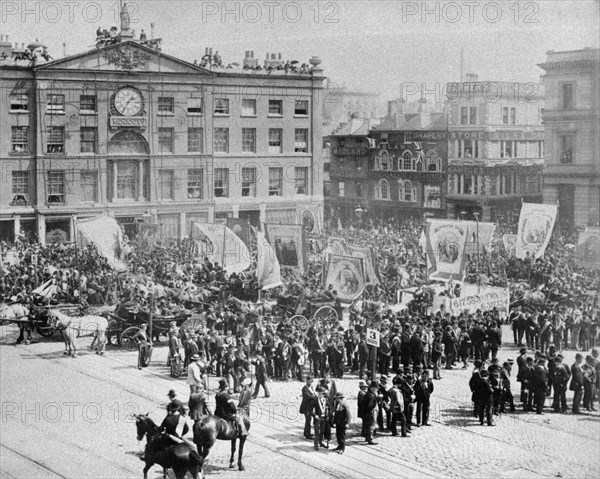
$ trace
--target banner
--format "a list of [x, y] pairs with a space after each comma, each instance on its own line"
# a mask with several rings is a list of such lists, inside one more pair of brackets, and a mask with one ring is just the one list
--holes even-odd
[[259, 287], [263, 289], [271, 289], [282, 285], [280, 267], [274, 248], [269, 244], [264, 234], [260, 231], [256, 231], [257, 253], [257, 259], [256, 274]]
[[351, 257], [347, 256], [331, 255], [328, 262], [325, 276], [325, 288], [328, 289], [330, 284], [337, 291], [337, 295], [342, 302], [352, 302], [361, 295], [366, 285], [365, 280], [364, 259]]
[[374, 266], [374, 254], [371, 247], [365, 247], [354, 245], [347, 245], [346, 248], [348, 252], [352, 257], [364, 259], [365, 271], [365, 284], [370, 285], [381, 284]]
[[138, 246], [142, 251], [150, 253], [154, 248], [158, 235], [159, 225], [155, 224], [141, 223], [138, 226], [138, 235], [137, 240]]
[[303, 204], [297, 206], [298, 224], [304, 225], [307, 234], [312, 234], [321, 235], [323, 230], [323, 223], [320, 205], [316, 204]]
[[325, 251], [326, 255], [334, 254], [337, 255], [347, 255], [349, 254], [347, 246], [348, 246], [345, 238], [341, 237], [327, 237], [327, 246]]
[[431, 280], [447, 281], [451, 279], [458, 281], [462, 281], [465, 273], [465, 262], [464, 251], [469, 229], [468, 225], [463, 222], [451, 220], [428, 220], [426, 237], [427, 243], [428, 273]]
[[484, 222], [464, 221], [461, 223], [466, 223], [469, 229], [467, 239], [465, 253], [468, 254], [472, 254], [477, 253], [479, 244], [479, 254], [485, 253], [489, 248], [492, 242], [495, 229], [495, 223]]
[[248, 218], [226, 218], [226, 226], [236, 234], [244, 243], [248, 247], [250, 247], [250, 226]]
[[57, 293], [58, 289], [57, 285], [55, 283], [53, 277], [40, 286], [32, 291], [32, 293], [48, 299], [52, 298]]
[[457, 316], [466, 310], [469, 313], [475, 313], [478, 309], [483, 312], [492, 310], [496, 307], [498, 311], [504, 312], [504, 316], [508, 313], [510, 304], [510, 297], [508, 289], [488, 286], [480, 288], [478, 293], [476, 285], [463, 284], [461, 296], [457, 298], [450, 298], [446, 297], [446, 309], [452, 316]]
[[520, 215], [518, 230], [517, 249], [517, 257], [523, 259], [528, 255], [536, 259], [544, 256], [545, 250], [550, 240], [558, 209], [557, 205], [538, 204], [530, 203], [523, 203]]
[[280, 224], [264, 224], [268, 241], [275, 250], [276, 257], [281, 267], [294, 269], [301, 274], [305, 272], [306, 258], [306, 254], [304, 236], [304, 229], [302, 225]]
[[76, 227], [79, 234], [79, 242], [84, 246], [89, 243], [94, 244], [97, 248], [99, 253], [106, 258], [109, 264], [115, 271], [119, 272], [127, 270], [127, 266], [124, 262], [123, 245], [123, 235], [120, 226], [114, 218], [109, 216], [101, 216], [88, 220], [77, 220]]
[[515, 257], [517, 249], [517, 240], [518, 236], [513, 234], [504, 234], [502, 238], [504, 247], [507, 252], [509, 257]]
[[577, 261], [580, 266], [591, 268], [600, 268], [600, 228], [596, 227], [587, 227], [585, 231], [580, 232], [577, 248]]
[[241, 239], [231, 230], [224, 225], [192, 222], [192, 239], [197, 243], [199, 256], [206, 256], [212, 264], [219, 263], [227, 273], [239, 273], [244, 271], [250, 267], [251, 261], [251, 256], [249, 250]]

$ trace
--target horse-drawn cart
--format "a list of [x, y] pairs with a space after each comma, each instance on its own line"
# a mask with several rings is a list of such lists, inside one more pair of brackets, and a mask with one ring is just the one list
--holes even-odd
[[328, 328], [334, 325], [340, 319], [333, 302], [321, 302], [306, 298], [299, 298], [292, 296], [286, 296], [278, 298], [277, 305], [278, 310], [282, 312], [285, 317], [291, 316], [289, 319], [290, 323], [305, 332], [311, 325], [317, 325]]

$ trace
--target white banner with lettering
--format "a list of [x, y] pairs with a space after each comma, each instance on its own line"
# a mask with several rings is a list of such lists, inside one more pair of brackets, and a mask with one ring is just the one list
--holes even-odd
[[517, 239], [517, 258], [524, 259], [528, 254], [536, 259], [544, 256], [545, 250], [550, 240], [557, 214], [558, 209], [558, 205], [523, 203], [520, 215]]
[[493, 287], [489, 286], [481, 287], [478, 293], [477, 286], [465, 283], [463, 283], [461, 296], [457, 298], [445, 298], [446, 310], [452, 315], [458, 315], [466, 310], [470, 313], [475, 313], [478, 309], [483, 312], [492, 310], [496, 307], [498, 311], [505, 313], [501, 315], [504, 316], [508, 313], [510, 302], [509, 290], [506, 288]]

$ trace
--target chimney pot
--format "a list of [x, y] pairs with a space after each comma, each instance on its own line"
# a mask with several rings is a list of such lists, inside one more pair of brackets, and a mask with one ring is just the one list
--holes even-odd
[[154, 39], [154, 35], [155, 23], [153, 22], [150, 24], [151, 28], [150, 35], [150, 39]]
[[251, 58], [254, 58], [255, 54], [255, 52], [253, 51], [251, 51]]
[[9, 42], [9, 36], [7, 33], [5, 36], [5, 41], [8, 42]]
[[266, 55], [266, 56], [267, 61], [270, 57], [270, 55], [268, 52]]
[[280, 61], [282, 58], [282, 54], [280, 51], [278, 58]]

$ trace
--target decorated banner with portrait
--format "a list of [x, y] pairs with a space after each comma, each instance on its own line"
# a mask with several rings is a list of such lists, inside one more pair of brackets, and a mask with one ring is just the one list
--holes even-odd
[[451, 220], [429, 220], [427, 226], [426, 238], [427, 246], [428, 272], [429, 278], [433, 280], [448, 281], [452, 279], [456, 281], [462, 281], [465, 273], [465, 261], [464, 252], [469, 230], [468, 223]]
[[517, 257], [523, 259], [528, 255], [536, 259], [544, 256], [545, 250], [550, 240], [557, 214], [558, 209], [558, 205], [523, 203], [521, 210], [518, 229], [517, 248]]
[[265, 230], [268, 241], [275, 250], [276, 256], [279, 263], [282, 268], [289, 268], [301, 274], [304, 273], [306, 266], [306, 254], [304, 233], [304, 229], [302, 225], [286, 224], [265, 224]]
[[196, 243], [200, 257], [207, 257], [211, 263], [219, 263], [227, 273], [239, 273], [248, 269], [251, 263], [251, 256], [247, 247], [244, 243], [232, 230], [221, 224], [198, 223], [192, 222], [192, 238]]
[[306, 234], [313, 234], [318, 235], [322, 234], [323, 228], [322, 209], [320, 205], [314, 204], [303, 204], [297, 206], [298, 224], [304, 225]]
[[467, 239], [465, 251], [466, 254], [474, 254], [478, 252], [482, 254], [488, 251], [492, 242], [496, 224], [488, 222], [463, 221], [462, 223], [467, 224], [469, 229]]
[[156, 224], [140, 223], [138, 227], [137, 244], [140, 249], [145, 252], [151, 252], [154, 248], [158, 235], [159, 225]]
[[365, 278], [365, 274], [364, 259], [349, 256], [331, 255], [328, 262], [323, 276], [325, 280], [324, 287], [328, 289], [330, 284], [336, 292], [341, 302], [349, 303], [353, 301], [361, 295], [366, 285]]
[[347, 245], [347, 250], [352, 257], [360, 258], [364, 259], [365, 271], [365, 285], [371, 285], [380, 284], [380, 282], [375, 268], [374, 255], [372, 248], [354, 245]]
[[108, 216], [100, 216], [92, 219], [78, 220], [76, 223], [76, 228], [79, 235], [79, 242], [84, 246], [90, 243], [94, 244], [100, 255], [106, 258], [108, 263], [115, 271], [119, 272], [127, 270], [127, 266], [124, 262], [124, 249], [123, 234], [121, 229], [115, 218]]
[[348, 246], [345, 238], [341, 237], [327, 237], [327, 246], [325, 252], [327, 256], [332, 254], [339, 255], [344, 255], [349, 256]]
[[600, 228], [594, 227], [587, 227], [584, 231], [579, 233], [579, 239], [576, 252], [577, 252], [577, 261], [581, 266], [589, 268], [600, 268]]
[[226, 218], [226, 226], [236, 234], [244, 243], [248, 247], [250, 247], [250, 226], [248, 218]]
[[515, 257], [517, 249], [517, 240], [518, 236], [513, 234], [504, 234], [502, 237], [503, 244], [506, 251], [509, 257]]

